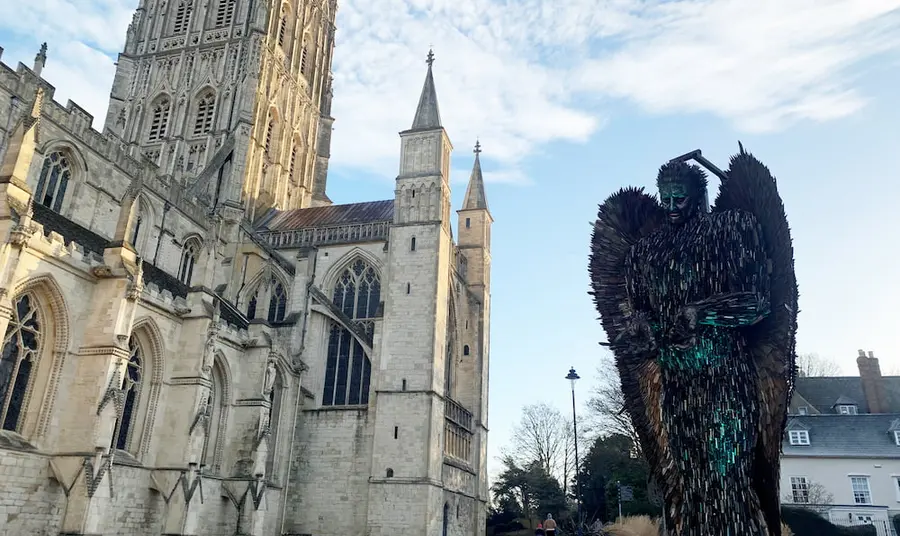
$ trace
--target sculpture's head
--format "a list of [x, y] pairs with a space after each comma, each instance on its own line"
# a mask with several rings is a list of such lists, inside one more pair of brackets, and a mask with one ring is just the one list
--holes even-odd
[[660, 201], [671, 223], [677, 225], [687, 222], [698, 216], [705, 209], [707, 185], [706, 173], [696, 165], [691, 165], [684, 162], [669, 162], [661, 167], [658, 174], [657, 183]]

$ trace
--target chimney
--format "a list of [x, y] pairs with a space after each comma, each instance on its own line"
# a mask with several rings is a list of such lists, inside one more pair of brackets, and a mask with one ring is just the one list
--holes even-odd
[[887, 412], [886, 397], [878, 359], [874, 356], [874, 352], [870, 351], [867, 357], [866, 352], [860, 349], [858, 352], [857, 364], [859, 369], [861, 385], [868, 407], [869, 413], [877, 414]]

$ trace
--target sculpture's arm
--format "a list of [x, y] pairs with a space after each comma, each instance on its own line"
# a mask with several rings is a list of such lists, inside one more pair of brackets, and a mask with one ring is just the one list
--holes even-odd
[[723, 242], [721, 255], [724, 270], [722, 292], [690, 304], [686, 316], [694, 316], [696, 324], [729, 328], [737, 328], [754, 325], [770, 314], [770, 304], [769, 257], [762, 241], [761, 230], [755, 218], [750, 213], [736, 211], [728, 214], [727, 220], [723, 223], [727, 228], [722, 231], [726, 238]]
[[660, 324], [656, 315], [653, 311], [640, 268], [640, 252], [636, 247], [632, 247], [626, 256], [623, 274], [625, 283], [627, 301], [624, 312], [626, 328], [617, 338], [617, 342], [632, 345], [635, 349], [654, 350], [660, 335]]

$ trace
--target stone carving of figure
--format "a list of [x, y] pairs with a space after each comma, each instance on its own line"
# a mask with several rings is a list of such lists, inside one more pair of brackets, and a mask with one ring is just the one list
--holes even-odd
[[204, 351], [202, 367], [203, 374], [209, 374], [213, 365], [216, 345], [216, 333], [212, 329], [208, 335]]
[[264, 379], [263, 394], [267, 396], [273, 391], [276, 375], [276, 368], [273, 360], [268, 361]]

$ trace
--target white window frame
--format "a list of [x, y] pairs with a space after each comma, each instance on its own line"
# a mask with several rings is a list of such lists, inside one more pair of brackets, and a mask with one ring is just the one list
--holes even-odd
[[[870, 505], [874, 504], [872, 494], [870, 482], [870, 477], [866, 475], [850, 475], [851, 491], [855, 505]], [[861, 502], [857, 497], [857, 493], [866, 495], [862, 498], [867, 498], [867, 502]], [[861, 485], [859, 485], [864, 483], [865, 488], [863, 489]]]
[[856, 405], [848, 404], [838, 405], [839, 414], [846, 415], [858, 415], [858, 410]]
[[789, 440], [791, 445], [796, 446], [805, 446], [810, 445], [809, 432], [806, 430], [789, 430]]
[[896, 430], [893, 432], [894, 434], [895, 445], [900, 446], [900, 430]]
[[808, 407], [806, 406], [798, 406], [798, 414], [804, 416], [809, 414], [808, 411]]
[[892, 475], [891, 479], [892, 479], [897, 502], [900, 502], [900, 475]]
[[[809, 504], [810, 500], [810, 482], [808, 478], [804, 476], [790, 476], [791, 497], [794, 504]], [[805, 501], [798, 500], [798, 492], [805, 492]]]

